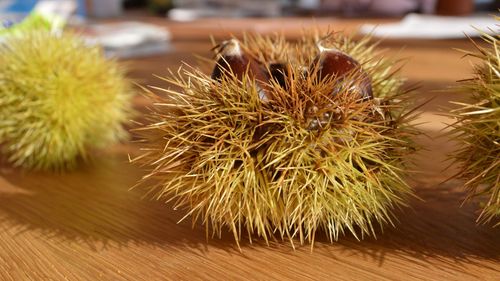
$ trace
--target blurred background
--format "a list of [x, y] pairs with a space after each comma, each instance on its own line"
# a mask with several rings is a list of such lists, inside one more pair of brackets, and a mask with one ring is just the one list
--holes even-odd
[[[419, 13], [449, 15], [466, 15], [476, 12], [498, 11], [500, 1], [496, 0], [75, 0], [71, 1], [63, 0], [55, 0], [50, 2], [74, 2], [77, 8], [77, 14], [84, 17], [118, 17], [130, 11], [140, 11], [154, 15], [167, 17], [176, 20], [190, 20], [202, 17], [280, 17], [306, 15], [318, 17], [329, 16], [354, 17], [399, 17], [409, 13]], [[40, 1], [34, 0], [0, 0], [0, 10], [3, 14], [8, 13], [27, 13]]]
[[[491, 15], [497, 13], [500, 6], [500, 0], [0, 0], [0, 19], [5, 29], [21, 22], [27, 15], [36, 13], [63, 23], [62, 25], [82, 30], [90, 44], [98, 44], [103, 46], [107, 56], [125, 58], [147, 56], [165, 53], [171, 50], [173, 40], [186, 39], [207, 40], [210, 34], [216, 37], [226, 37], [230, 34], [237, 35], [244, 31], [266, 33], [279, 31], [293, 37], [297, 30], [314, 26], [370, 33], [377, 37], [389, 38], [432, 39], [448, 39], [465, 38], [464, 32], [473, 37], [479, 34], [473, 27], [485, 30], [497, 24]], [[347, 27], [342, 23], [348, 23]]]

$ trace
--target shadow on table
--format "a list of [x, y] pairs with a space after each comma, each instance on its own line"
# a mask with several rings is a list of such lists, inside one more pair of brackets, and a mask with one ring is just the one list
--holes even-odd
[[[60, 174], [11, 170], [0, 174], [0, 186], [2, 177], [10, 188], [5, 192], [0, 188], [0, 231], [7, 231], [14, 236], [27, 232], [32, 232], [44, 239], [66, 243], [70, 242], [83, 243], [96, 250], [111, 247], [126, 247], [129, 243], [159, 245], [171, 244], [174, 248], [182, 245], [190, 248], [203, 250], [208, 246], [204, 230], [200, 227], [193, 231], [190, 219], [177, 224], [183, 215], [183, 211], [176, 211], [162, 202], [142, 199], [144, 192], [138, 189], [129, 190], [137, 181], [141, 174], [138, 168], [129, 164], [121, 157], [100, 160], [73, 172]], [[238, 250], [233, 240], [210, 240], [208, 245], [215, 244], [224, 248]]]
[[[226, 232], [221, 239], [206, 239], [204, 228], [198, 225], [192, 230], [190, 219], [177, 225], [183, 211], [173, 211], [170, 205], [165, 206], [162, 202], [143, 200], [139, 190], [127, 190], [140, 176], [139, 169], [127, 164], [125, 159], [108, 158], [78, 171], [65, 174], [32, 173], [28, 174], [17, 171], [3, 174], [3, 178], [13, 187], [7, 192], [0, 191], [0, 228], [15, 237], [26, 231], [40, 234], [40, 238], [51, 241], [85, 243], [93, 249], [112, 247], [126, 247], [132, 243], [166, 247], [170, 250], [205, 252], [212, 246], [229, 252], [239, 252], [230, 232]], [[319, 232], [313, 253], [334, 256], [344, 253], [362, 255], [383, 264], [387, 255], [394, 255], [424, 263], [429, 258], [440, 258], [456, 263], [468, 263], [475, 259], [500, 261], [500, 228], [493, 229], [489, 226], [475, 226], [474, 204], [468, 204], [460, 209], [463, 193], [453, 191], [459, 183], [450, 182], [444, 185], [426, 186], [417, 186], [417, 193], [425, 202], [416, 199], [411, 202], [411, 208], [396, 212], [399, 221], [396, 228], [388, 227], [376, 239], [368, 238], [359, 242], [351, 235], [346, 235], [333, 245]], [[288, 242], [272, 242], [268, 250], [293, 254]], [[244, 253], [254, 247], [266, 247], [261, 238], [253, 244], [244, 241], [241, 246]], [[309, 246], [299, 246], [298, 252], [310, 252]]]
[[[500, 228], [493, 228], [493, 224], [485, 225], [477, 225], [475, 221], [477, 216], [478, 202], [469, 202], [461, 206], [465, 196], [463, 192], [456, 192], [457, 187], [461, 187], [461, 183], [457, 181], [452, 181], [448, 183], [429, 187], [421, 186], [416, 187], [417, 194], [422, 200], [415, 199], [410, 202], [410, 208], [396, 211], [397, 222], [395, 227], [384, 227], [383, 231], [379, 231], [376, 238], [368, 237], [361, 241], [356, 240], [352, 235], [346, 235], [338, 241], [342, 248], [339, 252], [347, 254], [357, 254], [375, 260], [382, 266], [387, 256], [394, 255], [413, 264], [425, 264], [428, 259], [437, 259], [456, 269], [459, 264], [473, 264], [479, 261], [486, 260], [496, 263], [500, 262]], [[323, 234], [317, 239], [319, 243], [318, 249], [324, 250], [328, 248], [329, 241]], [[500, 271], [497, 267], [495, 271]]]

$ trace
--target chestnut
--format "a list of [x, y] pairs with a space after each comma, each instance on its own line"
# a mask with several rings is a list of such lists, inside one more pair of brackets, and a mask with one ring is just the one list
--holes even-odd
[[213, 70], [211, 75], [211, 79], [220, 80], [222, 76], [228, 73], [232, 73], [240, 80], [242, 80], [246, 72], [249, 78], [255, 79], [257, 83], [259, 96], [261, 99], [266, 100], [268, 96], [266, 92], [268, 77], [265, 72], [256, 61], [242, 51], [239, 41], [235, 39], [231, 39], [222, 42], [221, 44], [215, 47], [219, 57]]
[[[357, 80], [352, 82], [353, 86], [349, 87], [353, 92], [357, 92], [362, 99], [372, 99], [373, 95], [372, 91], [371, 80], [367, 73], [363, 70], [359, 62], [347, 54], [336, 49], [329, 49], [320, 47], [320, 52], [313, 60], [309, 68], [309, 74], [314, 74], [315, 72], [321, 81], [328, 77], [335, 76], [338, 80], [340, 82], [348, 76], [352, 77]], [[334, 94], [338, 91], [337, 90], [333, 90]]]

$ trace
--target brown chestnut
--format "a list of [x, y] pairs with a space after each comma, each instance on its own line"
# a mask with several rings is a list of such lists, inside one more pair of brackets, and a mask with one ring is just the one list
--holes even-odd
[[[336, 49], [328, 49], [320, 46], [320, 52], [313, 60], [310, 66], [309, 71], [310, 75], [316, 73], [320, 80], [323, 80], [328, 77], [335, 76], [338, 80], [340, 82], [348, 76], [353, 77], [357, 81], [353, 81], [353, 85], [348, 88], [354, 92], [358, 92], [360, 98], [367, 99], [372, 99], [373, 95], [372, 91], [371, 80], [367, 73], [363, 70], [359, 62], [347, 54]], [[333, 93], [337, 93], [335, 89]]]
[[231, 40], [224, 41], [219, 45], [215, 47], [217, 50], [219, 57], [210, 77], [216, 80], [220, 80], [222, 76], [228, 73], [233, 73], [240, 81], [244, 76], [246, 72], [249, 77], [256, 80], [258, 86], [260, 87], [259, 92], [260, 99], [267, 99], [266, 89], [267, 87], [265, 83], [268, 79], [266, 73], [256, 61], [242, 51], [239, 41], [235, 39], [229, 39]]

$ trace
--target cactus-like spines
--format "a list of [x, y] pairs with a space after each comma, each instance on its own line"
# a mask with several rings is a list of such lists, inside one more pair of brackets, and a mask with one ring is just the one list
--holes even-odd
[[121, 139], [127, 135], [121, 124], [128, 121], [131, 110], [131, 95], [129, 83], [125, 80], [123, 71], [114, 61], [106, 60], [98, 48], [86, 46], [82, 39], [72, 34], [55, 35], [45, 31], [36, 31], [7, 37], [0, 47], [0, 146], [1, 156], [13, 165], [31, 169], [49, 169], [58, 170], [74, 167], [79, 158], [88, 158], [90, 149], [102, 146]]
[[[316, 231], [324, 231], [332, 242], [345, 232], [349, 232], [360, 238], [366, 235], [375, 235], [378, 225], [392, 224], [394, 207], [405, 205], [405, 199], [413, 193], [403, 179], [408, 156], [416, 149], [410, 138], [417, 133], [410, 124], [412, 108], [400, 86], [402, 82], [393, 72], [394, 62], [375, 53], [367, 38], [355, 43], [349, 38], [336, 33], [336, 48], [355, 58], [371, 78], [374, 99], [361, 99], [351, 93], [351, 85], [358, 83], [359, 76], [349, 75], [341, 78], [334, 75], [319, 80], [316, 72], [309, 72], [308, 67], [319, 53], [315, 39], [308, 35], [297, 43], [288, 42], [281, 37], [245, 36], [239, 46], [265, 70], [269, 79], [265, 86], [269, 95], [265, 101], [259, 97], [258, 81], [246, 73], [242, 79], [230, 71], [217, 80], [195, 68], [183, 68], [165, 79], [181, 90], [164, 89], [163, 94], [147, 93], [156, 102], [149, 115], [149, 123], [135, 131], [141, 136], [144, 153], [133, 160], [147, 166], [150, 172], [143, 178], [157, 197], [172, 200], [179, 209], [184, 208], [193, 221], [200, 221], [217, 236], [225, 227], [232, 231], [237, 242], [245, 235], [250, 239], [255, 236], [263, 237], [266, 241], [276, 236], [293, 242], [295, 238], [313, 243]], [[332, 89], [337, 89], [333, 96]]]
[[270, 78], [280, 85], [283, 89], [288, 90], [288, 86], [287, 81], [288, 81], [291, 74], [291, 65], [285, 62], [275, 62], [269, 64], [269, 74]]
[[486, 199], [482, 204], [482, 210], [477, 221], [486, 222], [500, 218], [500, 50], [499, 35], [490, 35], [484, 34], [482, 38], [487, 44], [486, 48], [476, 43], [477, 51], [467, 54], [477, 58], [481, 61], [476, 65], [474, 77], [461, 82], [463, 92], [471, 93], [471, 100], [467, 102], [453, 102], [460, 107], [451, 112], [456, 121], [453, 125], [452, 134], [461, 146], [452, 156], [460, 166], [458, 177], [465, 180], [465, 185], [470, 198], [479, 196]]

